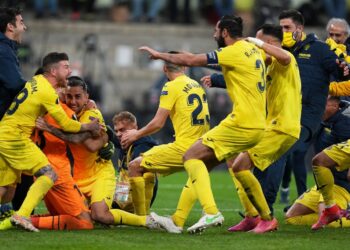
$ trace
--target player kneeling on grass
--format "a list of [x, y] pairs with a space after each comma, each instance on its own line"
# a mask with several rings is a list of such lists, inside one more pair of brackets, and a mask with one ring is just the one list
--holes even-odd
[[314, 175], [317, 188], [323, 196], [325, 207], [316, 223], [312, 225], [312, 229], [316, 230], [320, 229], [329, 224], [333, 222], [341, 219], [343, 215], [341, 208], [337, 205], [337, 193], [339, 193], [334, 190], [338, 190], [335, 180], [336, 180], [333, 176], [332, 171], [341, 171], [348, 170], [350, 165], [350, 140], [341, 143], [335, 144], [325, 149], [314, 157], [312, 161]]
[[[320, 190], [317, 190], [317, 186], [315, 186], [308, 190], [296, 200], [286, 214], [286, 223], [294, 225], [318, 225], [316, 224], [325, 208], [324, 200]], [[322, 226], [337, 227], [350, 227], [350, 215], [348, 210], [350, 203], [350, 170], [345, 170], [340, 172], [334, 169], [332, 172], [334, 178], [335, 184], [333, 188], [333, 194], [335, 203], [341, 210], [341, 216], [344, 217], [339, 220], [331, 222], [328, 224]]]
[[90, 131], [94, 134], [98, 134], [101, 127], [97, 120], [84, 124], [78, 122], [71, 119], [67, 116], [59, 102], [59, 98], [55, 90], [57, 87], [66, 87], [67, 79], [71, 72], [68, 60], [68, 56], [64, 53], [53, 52], [48, 54], [43, 60], [44, 73], [34, 77], [30, 80], [16, 97], [3, 118], [0, 123], [0, 162], [5, 164], [1, 164], [0, 186], [5, 187], [18, 183], [21, 171], [36, 176], [36, 181], [31, 186], [23, 203], [18, 211], [10, 218], [6, 219], [0, 223], [0, 230], [5, 230], [17, 225], [27, 230], [37, 232], [39, 230], [33, 226], [29, 218], [32, 211], [39, 203], [57, 179], [57, 175], [45, 155], [35, 144], [30, 137], [35, 126], [35, 122], [38, 117], [43, 115], [48, 112], [65, 131], [75, 133], [85, 131]]
[[[88, 199], [91, 210], [91, 215], [92, 219], [103, 224], [112, 225], [118, 225], [120, 224], [138, 226], [146, 226], [150, 228], [157, 228], [157, 225], [150, 216], [139, 216], [117, 209], [111, 209], [115, 187], [115, 171], [111, 160], [107, 160], [100, 157], [98, 153], [100, 149], [104, 147], [108, 142], [108, 138], [106, 131], [102, 131], [98, 136], [84, 140], [82, 143], [76, 144], [70, 143], [70, 146], [74, 160], [74, 171], [73, 173], [74, 179], [82, 193]], [[98, 119], [104, 126], [104, 120], [101, 113], [98, 109], [84, 109], [89, 99], [89, 97], [86, 83], [81, 79], [75, 77], [69, 80], [66, 92], [66, 103], [77, 115], [79, 121], [82, 122]], [[45, 130], [68, 142], [74, 142], [75, 135], [63, 133], [58, 129], [51, 126], [43, 126], [41, 129]]]
[[[71, 164], [69, 159], [67, 149], [70, 147], [64, 141], [45, 131], [37, 130], [34, 137], [35, 142], [41, 149], [44, 152], [52, 166], [58, 175], [58, 178], [54, 185], [43, 198], [48, 211], [50, 215], [35, 215], [30, 218], [34, 226], [40, 229], [59, 230], [68, 230], [89, 229], [93, 229], [93, 224], [85, 198], [80, 191], [75, 183], [71, 174]], [[55, 90], [58, 94], [63, 108], [69, 117], [76, 120], [75, 114], [65, 103], [65, 88], [59, 88]], [[87, 138], [91, 138], [93, 136], [88, 132], [78, 133], [75, 137], [78, 139], [77, 143], [81, 142]], [[59, 128], [58, 124], [49, 115], [45, 115], [43, 119], [49, 124]], [[37, 119], [37, 124], [40, 124], [41, 119]]]

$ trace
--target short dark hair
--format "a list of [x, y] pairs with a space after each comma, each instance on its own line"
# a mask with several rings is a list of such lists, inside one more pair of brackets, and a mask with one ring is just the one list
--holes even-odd
[[86, 83], [81, 77], [77, 76], [71, 76], [68, 78], [68, 82], [67, 86], [72, 87], [83, 87], [81, 88], [85, 91], [84, 92], [88, 93], [88, 88]]
[[[178, 72], [183, 71], [183, 66], [175, 64], [169, 62], [165, 62], [165, 67], [171, 72]], [[180, 54], [180, 52], [176, 51], [170, 51], [167, 53], [172, 54]]]
[[39, 67], [35, 72], [34, 74], [35, 76], [40, 74], [44, 74], [44, 71], [42, 67]]
[[272, 24], [262, 24], [264, 25], [260, 26], [258, 30], [262, 30], [263, 34], [272, 36], [278, 39], [282, 42], [283, 38], [283, 31], [281, 26]]
[[279, 16], [279, 20], [289, 18], [291, 18], [293, 22], [299, 25], [303, 25], [304, 27], [304, 23], [305, 23], [303, 15], [298, 11], [293, 9], [289, 10], [285, 10], [281, 12]]
[[50, 68], [51, 70], [52, 65], [57, 63], [61, 61], [68, 61], [69, 59], [68, 55], [66, 53], [52, 52], [48, 54], [43, 58], [42, 67], [43, 71], [45, 72], [49, 72]]
[[225, 15], [221, 17], [218, 27], [219, 27], [221, 31], [225, 28], [228, 32], [231, 38], [235, 38], [242, 37], [243, 31], [243, 23], [242, 18], [237, 16], [231, 15]]
[[19, 8], [18, 7], [14, 8], [4, 7], [0, 7], [0, 32], [5, 33], [7, 28], [8, 23], [10, 23], [16, 27], [16, 16], [21, 14], [22, 10]]

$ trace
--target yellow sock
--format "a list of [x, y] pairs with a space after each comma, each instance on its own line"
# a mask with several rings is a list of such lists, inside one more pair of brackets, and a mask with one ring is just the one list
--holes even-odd
[[44, 175], [40, 176], [40, 178], [39, 176], [31, 186], [26, 196], [26, 197], [17, 213], [18, 214], [22, 216], [29, 217], [34, 209], [41, 201], [50, 188], [53, 186], [54, 182], [48, 177]]
[[197, 197], [191, 182], [190, 178], [188, 178], [187, 182], [183, 189], [179, 199], [176, 211], [172, 216], [172, 218], [175, 224], [180, 227], [184, 227], [185, 222], [191, 210], [197, 199]]
[[198, 198], [201, 205], [206, 214], [214, 214], [218, 213], [218, 211], [213, 195], [211, 188], [210, 179], [208, 171], [203, 161], [196, 159], [191, 159], [184, 162], [185, 168], [192, 182], [193, 188], [194, 186], [195, 193]]
[[236, 178], [240, 182], [246, 193], [249, 199], [259, 213], [262, 219], [265, 220], [271, 220], [271, 213], [267, 203], [260, 184], [256, 178], [250, 171], [251, 170], [246, 170], [235, 173], [234, 173]]
[[317, 222], [319, 217], [320, 216], [316, 213], [313, 213], [309, 214], [297, 216], [292, 217], [288, 218], [285, 219], [286, 224], [297, 225], [306, 225], [310, 226]]
[[150, 213], [150, 208], [151, 202], [153, 195], [153, 191], [155, 184], [155, 174], [153, 173], [147, 172], [143, 174], [143, 176], [145, 184], [145, 211], [146, 215], [149, 215]]
[[113, 216], [115, 225], [119, 225], [124, 224], [122, 225], [141, 226], [145, 226], [146, 224], [146, 216], [140, 216], [118, 209], [111, 209], [110, 212]]
[[134, 210], [135, 214], [140, 215], [146, 215], [145, 196], [145, 181], [143, 177], [130, 177], [129, 180], [130, 185], [131, 189], [131, 193], [134, 207]]
[[350, 220], [346, 219], [347, 218], [342, 218], [341, 221], [342, 221], [342, 225], [341, 225], [339, 220], [337, 221], [335, 221], [327, 225], [327, 227], [339, 228], [340, 227], [350, 227]]
[[232, 168], [229, 168], [229, 172], [235, 185], [237, 192], [238, 196], [243, 207], [245, 211], [245, 216], [250, 217], [254, 217], [259, 215], [258, 211], [256, 209], [249, 199], [241, 184], [236, 178], [232, 170]]
[[315, 179], [316, 184], [319, 191], [320, 191], [323, 196], [324, 200], [326, 206], [330, 206], [334, 204], [335, 204], [333, 194], [334, 178], [332, 173], [330, 169], [325, 167], [319, 166], [313, 166], [313, 171]]

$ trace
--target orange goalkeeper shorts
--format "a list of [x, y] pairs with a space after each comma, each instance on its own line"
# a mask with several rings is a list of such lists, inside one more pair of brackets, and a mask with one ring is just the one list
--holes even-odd
[[51, 215], [64, 215], [62, 214], [76, 216], [80, 214], [85, 211], [89, 211], [88, 207], [87, 202], [83, 194], [82, 194], [72, 178], [71, 176], [69, 180], [68, 178], [65, 182], [54, 186], [49, 190], [44, 199], [47, 208]]

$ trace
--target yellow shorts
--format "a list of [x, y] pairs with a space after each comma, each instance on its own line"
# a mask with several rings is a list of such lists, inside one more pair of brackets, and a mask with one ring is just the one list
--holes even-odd
[[28, 138], [22, 138], [15, 141], [0, 141], [0, 155], [3, 159], [8, 165], [7, 166], [13, 169], [21, 171], [25, 171], [28, 175], [33, 175], [40, 169], [45, 166], [49, 165], [48, 159], [45, 155], [36, 145], [33, 141]]
[[286, 153], [297, 140], [297, 138], [282, 132], [271, 130], [273, 131], [265, 131], [262, 139], [252, 148], [248, 150], [249, 155], [255, 166], [262, 171], [264, 170], [274, 162], [278, 160], [282, 155]]
[[339, 165], [335, 168], [339, 171], [342, 171], [350, 168], [350, 140], [347, 140], [347, 141], [333, 145], [323, 150], [324, 153]]
[[[319, 203], [323, 203], [324, 202], [323, 197], [319, 191], [318, 191], [316, 186], [314, 186], [299, 197], [295, 202], [303, 205], [309, 208], [315, 212], [318, 213], [318, 209]], [[350, 195], [348, 191], [343, 188], [337, 185], [334, 185], [333, 191], [334, 195], [334, 199], [337, 205], [342, 209], [346, 209], [348, 204], [349, 201], [350, 203]]]
[[233, 126], [229, 126], [227, 122], [224, 121], [228, 119], [227, 117], [225, 120], [202, 136], [202, 143], [207, 146], [213, 149], [215, 153], [216, 157], [219, 161], [226, 160], [230, 159], [236, 156], [240, 153], [246, 151], [256, 145], [262, 138], [264, 133], [264, 129], [253, 129], [241, 128]]
[[8, 186], [8, 185], [20, 183], [21, 179], [21, 171], [8, 167], [8, 165], [2, 157], [0, 155], [0, 186]]
[[183, 147], [181, 147], [175, 143], [170, 143], [162, 145], [155, 146], [149, 150], [142, 154], [142, 159], [141, 166], [151, 172], [155, 172], [166, 175], [176, 172], [184, 170], [183, 160], [183, 156], [186, 151]]
[[74, 179], [80, 190], [87, 199], [89, 201], [90, 205], [97, 202], [105, 201], [110, 209], [113, 201], [116, 184], [115, 175], [115, 171], [112, 165], [106, 165], [102, 166], [96, 174], [89, 178], [81, 179]]

